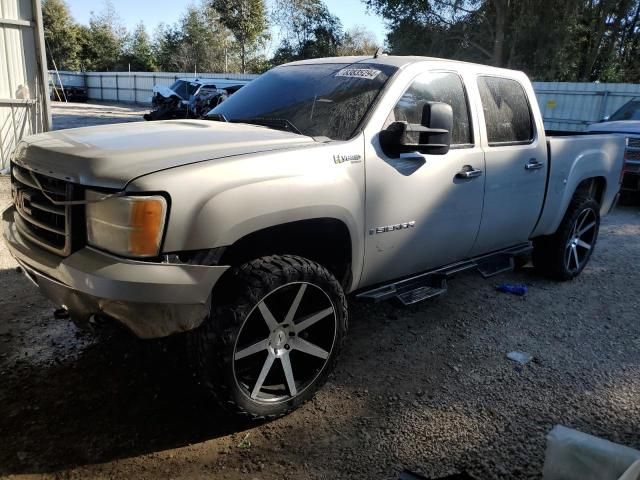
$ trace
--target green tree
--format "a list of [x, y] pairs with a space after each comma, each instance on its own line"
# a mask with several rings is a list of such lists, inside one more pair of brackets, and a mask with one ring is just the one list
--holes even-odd
[[206, 71], [225, 71], [238, 68], [235, 57], [237, 47], [234, 43], [232, 34], [220, 23], [218, 13], [204, 3], [200, 8], [190, 6], [175, 28], [177, 41], [175, 50], [171, 58], [172, 69], [176, 69], [183, 72]]
[[152, 42], [152, 48], [155, 60], [158, 67], [161, 71], [169, 71], [174, 68], [173, 61], [176, 56], [179, 49], [182, 38], [181, 30], [176, 26], [172, 26], [161, 23], [155, 30]]
[[122, 58], [125, 45], [127, 41], [127, 32], [111, 1], [105, 0], [104, 9], [99, 14], [91, 13], [89, 25], [81, 35], [83, 42], [81, 46], [82, 61], [86, 70], [101, 71], [110, 71], [122, 67]]
[[300, 59], [331, 56], [336, 56], [342, 41], [342, 25], [339, 19], [330, 12], [322, 0], [276, 0], [273, 12], [273, 21], [279, 28], [282, 39], [280, 47], [276, 50], [272, 62], [277, 64]]
[[345, 32], [337, 53], [342, 56], [355, 55], [373, 55], [379, 46], [374, 34], [369, 30], [362, 26], [355, 26]]
[[384, 16], [390, 26], [387, 42], [393, 54], [420, 54], [459, 59], [524, 70], [534, 79], [560, 81], [639, 81], [640, 75], [640, 0], [505, 0], [363, 0], [371, 9]]
[[239, 46], [240, 64], [242, 73], [246, 73], [248, 51], [255, 49], [260, 41], [265, 38], [267, 29], [266, 9], [264, 0], [211, 0], [211, 7], [220, 15], [219, 20], [233, 35], [235, 40]]
[[127, 63], [131, 70], [136, 71], [156, 71], [157, 67], [155, 62], [155, 58], [151, 42], [143, 23], [139, 23], [128, 39], [123, 56], [123, 62]]
[[78, 43], [78, 29], [70, 14], [67, 4], [62, 0], [42, 0], [42, 15], [47, 52], [48, 52], [47, 58], [48, 68], [53, 69], [55, 64], [59, 70], [79, 70], [80, 66], [79, 59], [80, 47]]

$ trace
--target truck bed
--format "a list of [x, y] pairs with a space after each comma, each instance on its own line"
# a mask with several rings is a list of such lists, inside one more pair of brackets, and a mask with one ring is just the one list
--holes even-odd
[[[622, 170], [625, 146], [625, 136], [614, 134], [597, 134], [577, 132], [568, 132], [560, 136], [547, 136], [548, 165], [549, 171], [544, 204], [538, 224], [535, 229], [534, 236], [550, 234], [555, 231], [561, 220], [577, 187], [584, 179], [594, 177], [601, 178], [603, 189], [601, 200], [601, 215], [606, 214], [612, 208], [619, 190], [620, 175]], [[609, 172], [604, 178], [601, 172]]]

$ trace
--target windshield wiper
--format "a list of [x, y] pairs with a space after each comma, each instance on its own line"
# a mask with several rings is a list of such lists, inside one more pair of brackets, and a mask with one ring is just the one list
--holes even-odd
[[287, 131], [300, 135], [304, 135], [300, 130], [287, 119], [281, 118], [277, 118], [255, 117], [256, 118], [239, 119], [235, 119], [231, 122], [238, 123], [243, 123], [259, 125], [280, 130]]

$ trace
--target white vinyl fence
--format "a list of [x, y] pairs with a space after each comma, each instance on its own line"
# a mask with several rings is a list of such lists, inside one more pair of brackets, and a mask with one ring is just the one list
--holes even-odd
[[89, 99], [94, 100], [122, 102], [129, 102], [146, 104], [150, 102], [154, 84], [169, 86], [179, 78], [217, 79], [220, 86], [236, 85], [239, 80], [251, 80], [259, 76], [252, 74], [206, 73], [198, 73], [196, 78], [193, 73], [149, 72], [89, 72], [85, 73], [69, 72], [57, 72], [50, 71], [51, 82], [57, 85], [61, 83], [65, 86], [87, 86]]
[[[533, 84], [544, 120], [546, 128], [550, 130], [581, 131], [588, 125], [610, 115], [625, 103], [635, 97], [640, 97], [640, 84], [559, 82], [534, 82]], [[194, 73], [146, 72], [90, 72], [86, 73], [68, 72], [59, 72], [60, 79], [64, 85], [87, 86], [90, 100], [97, 100], [123, 102], [132, 102], [146, 104], [150, 102], [153, 86], [157, 84], [169, 86], [178, 78], [194, 78]], [[197, 78], [218, 79], [221, 86], [232, 85], [239, 80], [252, 80], [258, 76], [250, 74], [200, 73]], [[58, 84], [58, 76], [51, 71], [51, 81]]]

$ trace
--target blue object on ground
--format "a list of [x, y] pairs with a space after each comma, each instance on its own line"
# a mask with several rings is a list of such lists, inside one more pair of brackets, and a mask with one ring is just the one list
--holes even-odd
[[503, 284], [495, 287], [497, 290], [504, 293], [509, 293], [517, 295], [522, 296], [526, 294], [528, 290], [527, 285], [523, 284]]

